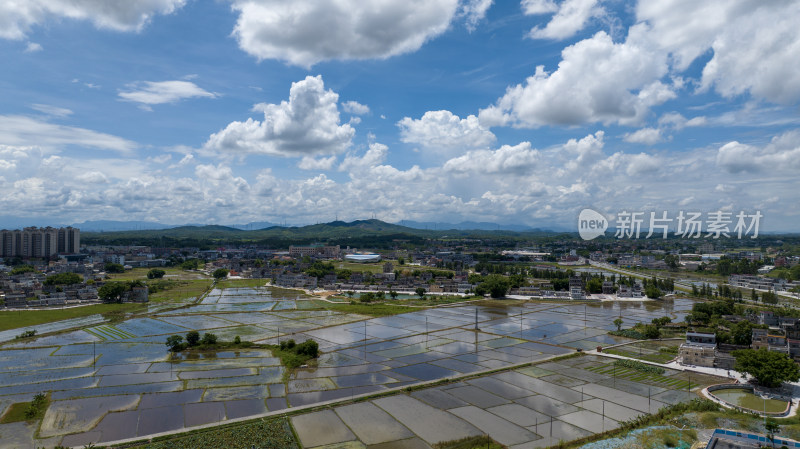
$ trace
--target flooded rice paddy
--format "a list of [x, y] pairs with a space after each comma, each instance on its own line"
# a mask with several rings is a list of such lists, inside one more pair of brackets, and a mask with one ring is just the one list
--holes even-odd
[[[567, 304], [533, 303], [510, 307], [457, 306], [422, 309], [399, 315], [379, 318], [314, 309], [317, 301], [292, 292], [262, 288], [214, 289], [201, 303], [170, 311], [157, 309], [152, 316], [111, 324], [86, 319], [82, 329], [22, 342], [9, 342], [0, 348], [0, 414], [14, 402], [28, 401], [36, 392], [49, 392], [52, 401], [41, 427], [16, 424], [0, 425], [1, 438], [13, 434], [15, 447], [56, 445], [75, 446], [143, 436], [387, 389], [430, 380], [503, 367], [624, 341], [606, 334], [620, 315], [628, 326], [666, 315], [678, 321], [691, 309], [691, 301], [678, 299], [667, 303], [637, 303]], [[287, 379], [279, 360], [266, 350], [252, 349], [170, 358], [164, 343], [167, 336], [191, 331], [213, 332], [226, 341], [240, 335], [242, 339], [266, 344], [293, 337], [297, 341], [314, 338], [323, 352], [316, 368], [299, 370]], [[575, 403], [576, 380], [553, 378], [553, 385], [564, 382], [562, 404], [545, 404], [531, 397], [529, 405], [500, 402], [482, 393], [510, 387], [505, 384], [469, 384], [437, 396], [448, 405], [457, 404], [462, 408], [452, 419], [481, 420], [483, 413], [466, 407], [499, 407], [510, 416], [521, 406], [537, 405], [545, 411]], [[341, 413], [354, 420], [370, 411], [355, 409]], [[375, 406], [397, 418], [388, 405], [375, 401]], [[406, 434], [390, 424], [391, 436]], [[378, 421], [387, 418], [378, 412], [371, 415]]]
[[787, 408], [788, 403], [785, 401], [762, 397], [746, 389], [735, 389], [731, 388], [718, 390], [711, 392], [712, 395], [730, 404], [756, 411], [768, 413], [779, 413], [784, 412]]

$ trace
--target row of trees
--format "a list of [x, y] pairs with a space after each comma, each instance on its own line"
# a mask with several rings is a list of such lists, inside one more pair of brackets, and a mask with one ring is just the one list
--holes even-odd
[[[178, 352], [185, 349], [196, 347], [201, 345], [206, 346], [212, 346], [217, 344], [218, 339], [216, 335], [212, 333], [204, 333], [202, 340], [198, 331], [191, 331], [186, 334], [185, 343], [184, 341], [184, 337], [180, 335], [172, 335], [166, 339], [166, 345], [171, 352]], [[238, 342], [241, 343], [241, 339], [237, 336]]]
[[138, 287], [146, 285], [141, 281], [137, 280], [135, 281], [119, 281], [107, 282], [98, 289], [98, 296], [104, 303], [121, 303], [125, 293], [131, 291], [134, 287]]
[[759, 261], [752, 261], [745, 259], [734, 260], [727, 257], [722, 257], [716, 264], [716, 272], [723, 276], [729, 276], [733, 274], [749, 274], [753, 275], [758, 273], [758, 269], [762, 267], [763, 263]]

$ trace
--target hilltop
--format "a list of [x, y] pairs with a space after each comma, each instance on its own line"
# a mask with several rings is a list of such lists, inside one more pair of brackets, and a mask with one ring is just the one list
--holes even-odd
[[293, 244], [323, 243], [356, 246], [382, 246], [388, 242], [405, 239], [411, 243], [420, 243], [426, 239], [476, 237], [515, 238], [547, 235], [554, 233], [543, 231], [522, 232], [499, 230], [425, 230], [389, 223], [375, 219], [348, 222], [340, 221], [303, 226], [271, 226], [263, 229], [247, 230], [217, 225], [195, 226], [181, 226], [164, 229], [104, 232], [82, 232], [82, 243], [91, 244], [137, 244], [157, 246], [200, 246], [211, 244], [243, 244], [247, 243], [282, 246]]

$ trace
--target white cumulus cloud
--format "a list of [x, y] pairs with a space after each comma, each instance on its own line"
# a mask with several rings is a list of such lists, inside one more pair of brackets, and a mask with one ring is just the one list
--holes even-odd
[[[598, 0], [564, 0], [558, 7], [556, 14], [554, 15], [544, 28], [535, 27], [529, 32], [529, 37], [536, 39], [551, 39], [560, 40], [568, 38], [574, 35], [584, 28], [591, 18], [599, 16], [604, 13], [603, 9], [598, 5]], [[546, 12], [547, 3], [538, 2], [538, 4], [533, 3], [524, 6], [527, 14], [541, 14], [539, 11]], [[527, 11], [537, 11], [533, 13]]]
[[557, 4], [552, 0], [522, 0], [521, 5], [523, 12], [527, 15], [539, 15], [556, 12], [559, 8]]
[[465, 0], [461, 8], [460, 14], [465, 17], [466, 27], [470, 32], [475, 30], [479, 22], [484, 19], [488, 10], [492, 5], [494, 0]]
[[447, 110], [427, 111], [420, 119], [404, 118], [398, 122], [401, 132], [401, 138], [403, 142], [419, 144], [425, 148], [437, 151], [444, 151], [463, 150], [479, 148], [486, 148], [493, 144], [496, 139], [495, 135], [480, 124], [477, 116], [471, 115], [463, 119]]
[[348, 154], [339, 166], [339, 171], [362, 171], [368, 168], [377, 166], [384, 162], [388, 153], [388, 146], [375, 142], [370, 144], [366, 153], [362, 156]]
[[768, 171], [773, 173], [782, 172], [787, 172], [795, 174], [800, 170], [800, 130], [792, 130], [773, 138], [770, 143], [762, 147], [742, 143], [735, 141], [730, 142], [720, 147], [717, 153], [716, 161], [719, 166], [732, 173]]
[[677, 70], [685, 70], [696, 59], [711, 49], [714, 53], [703, 68], [701, 83], [703, 89], [713, 88], [723, 96], [731, 97], [748, 92], [756, 97], [776, 103], [791, 104], [800, 99], [800, 74], [797, 70], [797, 56], [800, 52], [800, 35], [797, 31], [800, 1], [718, 0], [697, 1], [691, 0], [639, 1], [636, 10], [637, 20], [649, 23], [652, 28], [651, 35], [661, 49], [671, 54]]
[[340, 116], [337, 106], [339, 95], [331, 90], [325, 90], [322, 76], [308, 77], [292, 84], [288, 101], [283, 101], [279, 104], [259, 103], [252, 110], [264, 113], [264, 120], [260, 121], [249, 118], [245, 122], [236, 121], [232, 122], [219, 132], [212, 134], [204, 145], [205, 149], [219, 152], [263, 154], [276, 156], [293, 157], [338, 153], [346, 150], [351, 144], [355, 131], [349, 124], [340, 124]]
[[464, 155], [448, 160], [444, 165], [444, 170], [448, 172], [464, 173], [469, 172], [493, 174], [523, 174], [533, 169], [540, 156], [539, 151], [531, 148], [531, 142], [523, 142], [514, 146], [504, 145], [496, 150], [479, 150], [471, 151]]
[[239, 15], [233, 32], [242, 50], [260, 59], [278, 59], [298, 66], [309, 67], [324, 60], [381, 59], [418, 50], [427, 40], [444, 33], [459, 9], [459, 0], [410, 0], [400, 1], [372, 0], [341, 0], [333, 2], [310, 0], [233, 0], [233, 8]]
[[336, 156], [316, 158], [304, 156], [298, 164], [298, 168], [305, 170], [330, 170], [336, 162]]
[[370, 110], [368, 106], [351, 100], [346, 102], [342, 103], [342, 107], [343, 111], [356, 115], [362, 115], [369, 114]]
[[626, 142], [634, 143], [638, 143], [646, 145], [653, 145], [663, 140], [660, 129], [654, 128], [643, 128], [634, 132], [625, 134], [623, 138]]
[[49, 20], [56, 20], [64, 18], [79, 20], [90, 20], [96, 27], [122, 31], [138, 31], [156, 14], [170, 14], [184, 5], [186, 0], [135, 0], [120, 1], [98, 0], [26, 0], [22, 1], [0, 1], [0, 38], [13, 39], [23, 39], [33, 26], [41, 24]]
[[548, 73], [543, 66], [538, 66], [534, 75], [528, 78], [525, 83], [509, 87], [496, 104], [480, 112], [481, 123], [490, 126], [509, 124], [521, 127], [537, 127], [545, 125], [571, 125], [596, 122], [629, 124], [639, 122], [650, 107], [671, 97], [663, 92], [666, 87], [658, 81], [668, 70], [666, 55], [652, 51], [648, 44], [645, 25], [638, 25], [631, 28], [625, 42], [615, 43], [607, 33], [601, 31], [589, 38], [567, 47], [562, 52], [562, 59], [556, 71]]

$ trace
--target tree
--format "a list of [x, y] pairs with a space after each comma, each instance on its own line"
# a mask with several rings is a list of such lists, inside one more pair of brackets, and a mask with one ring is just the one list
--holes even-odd
[[396, 291], [392, 290], [390, 290], [389, 294], [392, 299], [397, 299], [398, 295], [398, 293]]
[[148, 270], [147, 277], [149, 279], [159, 279], [164, 277], [166, 273], [166, 271], [161, 269], [155, 268]]
[[647, 339], [658, 339], [660, 336], [660, 332], [658, 326], [651, 324], [643, 325], [641, 333]]
[[646, 296], [651, 299], [658, 299], [662, 294], [661, 290], [655, 285], [652, 283], [648, 283], [647, 288], [646, 286], [645, 292]]
[[777, 304], [778, 302], [778, 297], [776, 293], [771, 290], [770, 291], [764, 292], [762, 295], [762, 302], [766, 304]]
[[216, 335], [212, 333], [204, 333], [201, 343], [204, 345], [212, 345], [216, 344], [218, 339]]
[[776, 433], [778, 433], [780, 429], [778, 422], [771, 418], [770, 418], [765, 421], [765, 429], [767, 433], [767, 438], [772, 444], [773, 448], [775, 447], [774, 438]]
[[190, 259], [181, 263], [181, 268], [185, 270], [195, 270], [199, 268], [199, 260], [197, 259]]
[[228, 276], [229, 272], [229, 270], [222, 268], [217, 268], [212, 274], [212, 275], [216, 280], [220, 280], [224, 279]]
[[671, 323], [671, 318], [670, 318], [666, 316], [659, 318], [655, 318], [651, 320], [651, 323], [659, 327], [661, 327], [667, 324]]
[[751, 375], [757, 379], [759, 384], [769, 387], [779, 387], [783, 382], [788, 381], [794, 382], [800, 380], [800, 367], [786, 354], [762, 349], [756, 350], [750, 349], [733, 351], [732, 354], [735, 358], [734, 370]]
[[613, 321], [613, 324], [617, 327], [617, 331], [621, 331], [621, 327], [623, 323], [623, 320], [620, 318], [618, 318]]
[[484, 278], [482, 282], [476, 287], [476, 291], [480, 296], [488, 292], [492, 298], [500, 298], [505, 296], [510, 286], [508, 279], [501, 275], [495, 274], [490, 274]]
[[744, 345], [749, 346], [752, 341], [752, 330], [755, 326], [751, 322], [746, 320], [742, 320], [734, 324], [731, 328], [731, 335], [733, 344], [740, 345]]
[[33, 266], [29, 265], [19, 265], [12, 269], [10, 273], [12, 275], [17, 275], [27, 273], [33, 273], [37, 272]]
[[402, 257], [398, 257], [398, 265], [404, 265], [405, 263], [405, 259]]
[[179, 335], [173, 335], [166, 338], [166, 345], [170, 351], [174, 352], [178, 352], [182, 349], [182, 345], [183, 337]]
[[669, 254], [664, 257], [664, 261], [668, 266], [671, 270], [675, 270], [679, 267], [678, 258], [676, 255]]
[[103, 302], [110, 303], [121, 303], [123, 294], [128, 291], [128, 284], [123, 282], [106, 282], [98, 291], [98, 296]]
[[48, 276], [44, 282], [45, 285], [69, 285], [78, 284], [82, 282], [83, 280], [81, 276], [75, 273], [61, 273]]
[[187, 344], [191, 347], [195, 346], [199, 343], [200, 339], [200, 336], [198, 331], [191, 331], [186, 334], [186, 338]]
[[311, 339], [309, 339], [304, 342], [297, 345], [296, 349], [296, 353], [300, 355], [304, 355], [312, 358], [316, 358], [319, 353], [319, 347], [317, 342]]
[[602, 288], [602, 282], [600, 278], [596, 277], [592, 277], [586, 284], [586, 288], [589, 293], [602, 293], [603, 289]]
[[109, 273], [113, 273], [120, 274], [125, 272], [123, 265], [116, 263], [106, 263], [104, 267], [105, 271]]
[[426, 290], [422, 287], [417, 287], [415, 290], [415, 292], [421, 299], [424, 298]]

